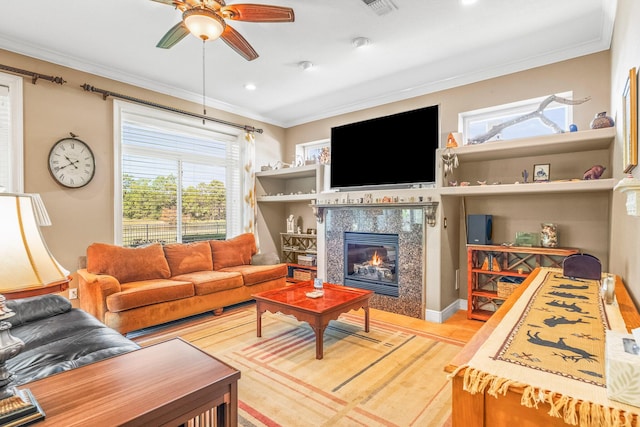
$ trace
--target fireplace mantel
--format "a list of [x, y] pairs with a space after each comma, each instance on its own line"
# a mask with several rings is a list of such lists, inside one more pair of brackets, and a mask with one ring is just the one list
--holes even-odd
[[407, 209], [418, 208], [423, 208], [428, 225], [433, 226], [435, 225], [435, 216], [439, 202], [428, 200], [430, 201], [418, 202], [405, 202], [361, 203], [335, 203], [325, 204], [313, 203], [309, 205], [312, 209], [317, 221], [322, 224], [324, 215], [324, 210], [328, 209], [363, 208]]

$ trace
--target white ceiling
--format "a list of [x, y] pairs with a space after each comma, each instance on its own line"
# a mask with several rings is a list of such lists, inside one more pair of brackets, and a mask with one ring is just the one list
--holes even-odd
[[[459, 0], [377, 0], [391, 7], [391, 12], [380, 16], [363, 0], [251, 0], [246, 2], [292, 7], [295, 13], [295, 23], [257, 23], [228, 21], [254, 48], [261, 57], [247, 62], [220, 39], [205, 43], [207, 106], [285, 127], [391, 102], [608, 49], [610, 45], [616, 0], [480, 0], [472, 6], [462, 6]], [[3, 1], [0, 5], [0, 48], [19, 53], [201, 103], [203, 87], [203, 44], [197, 37], [188, 36], [169, 50], [154, 47], [166, 31], [180, 20], [180, 12], [168, 5], [148, 0], [32, 0], [27, 1]], [[358, 36], [370, 38], [371, 45], [357, 49], [351, 43]], [[298, 65], [302, 61], [312, 61], [316, 66], [304, 72]], [[244, 85], [250, 82], [258, 86], [254, 92], [245, 90]], [[0, 54], [0, 64], [6, 65]]]

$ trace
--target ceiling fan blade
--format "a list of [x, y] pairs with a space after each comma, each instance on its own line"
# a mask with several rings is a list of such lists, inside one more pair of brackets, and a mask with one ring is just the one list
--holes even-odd
[[257, 53], [241, 34], [239, 33], [230, 26], [231, 25], [227, 25], [221, 36], [222, 40], [244, 58], [249, 61], [256, 59], [259, 55]]
[[220, 11], [223, 17], [234, 20], [252, 22], [294, 22], [294, 12], [292, 8], [268, 5], [252, 4], [235, 4], [233, 5], [228, 5], [221, 8]]
[[166, 4], [174, 6], [176, 2], [173, 0], [151, 0], [160, 3]]
[[182, 11], [183, 11], [189, 7], [192, 7], [197, 6], [200, 4], [198, 0], [151, 0], [153, 1], [164, 4], [170, 5], [175, 7]]
[[162, 38], [158, 43], [156, 47], [167, 49], [171, 48], [180, 41], [187, 35], [189, 34], [189, 31], [184, 23], [182, 21], [172, 27]]

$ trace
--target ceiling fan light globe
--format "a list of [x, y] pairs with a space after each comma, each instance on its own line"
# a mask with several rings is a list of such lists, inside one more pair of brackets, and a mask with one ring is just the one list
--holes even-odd
[[186, 10], [183, 14], [183, 20], [190, 33], [203, 40], [214, 40], [220, 37], [225, 28], [226, 24], [224, 20], [214, 12], [211, 10], [200, 8]]

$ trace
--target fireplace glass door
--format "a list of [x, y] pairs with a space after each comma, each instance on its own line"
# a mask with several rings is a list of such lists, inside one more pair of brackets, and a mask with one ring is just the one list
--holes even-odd
[[344, 240], [344, 285], [372, 290], [379, 294], [399, 297], [397, 270], [398, 248], [398, 234], [346, 232]]

